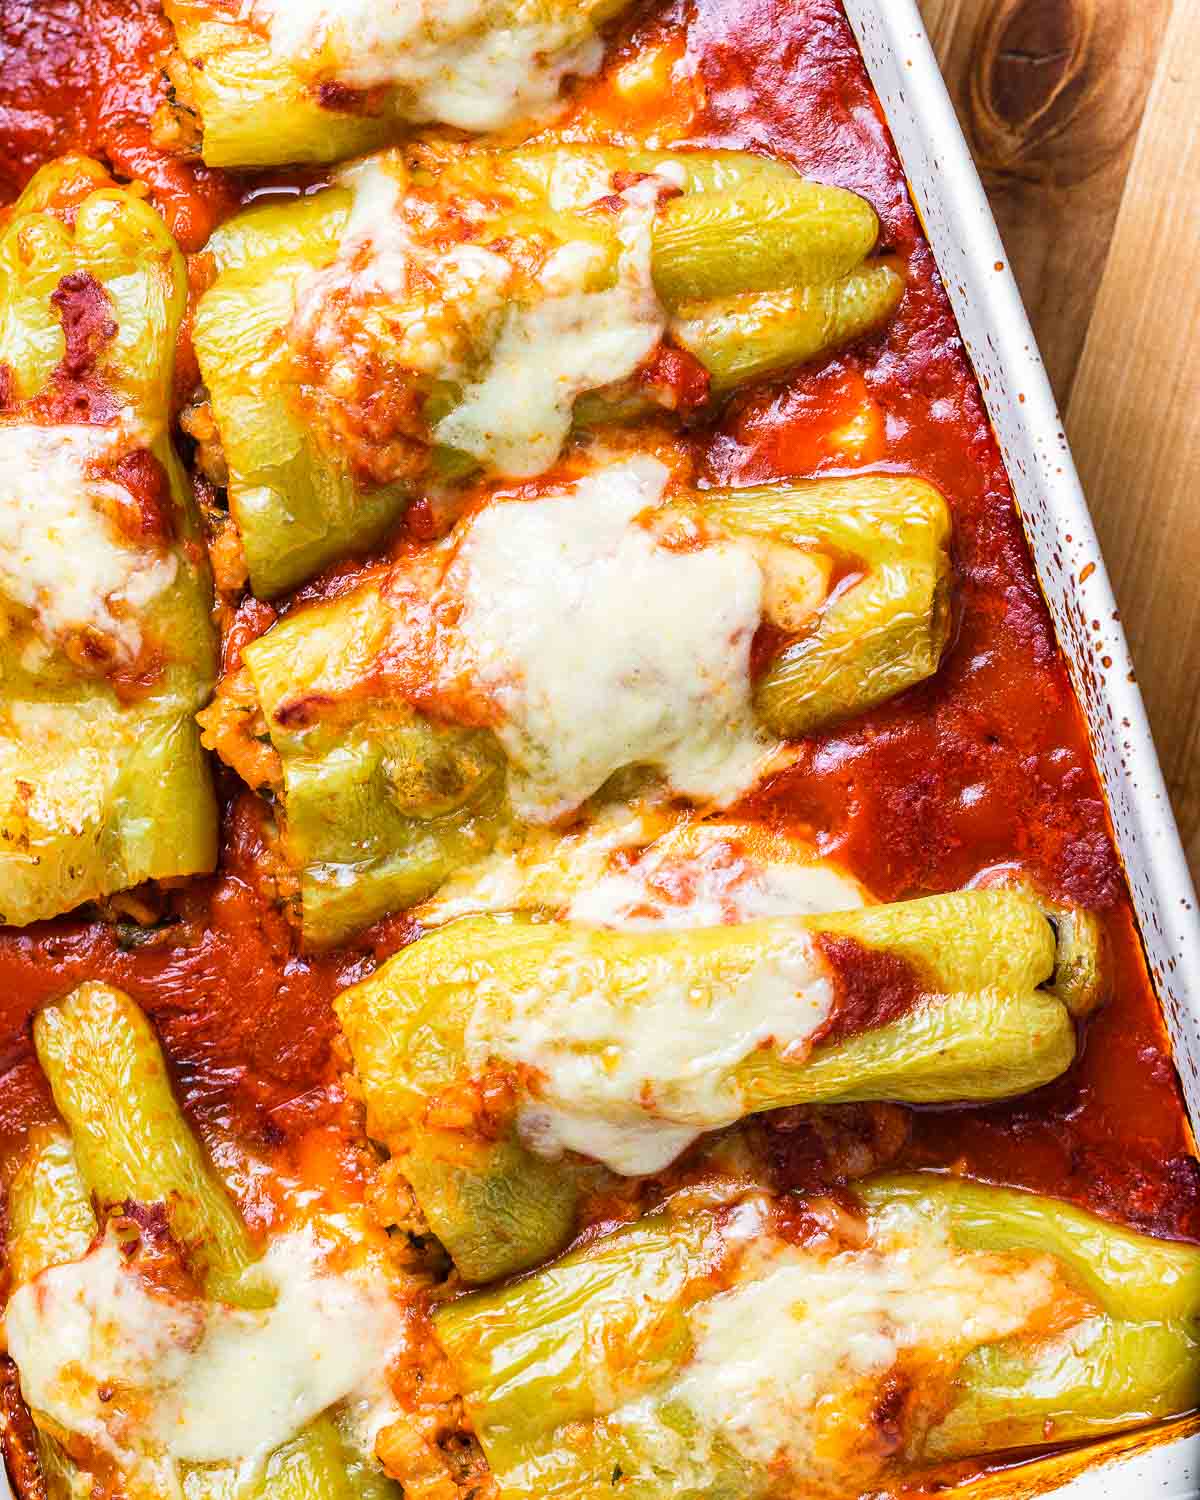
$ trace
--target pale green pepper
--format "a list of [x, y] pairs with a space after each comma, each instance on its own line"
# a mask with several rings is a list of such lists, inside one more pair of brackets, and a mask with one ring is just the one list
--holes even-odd
[[[395, 69], [367, 88], [353, 86], [363, 63], [371, 65], [374, 77], [388, 35], [386, 18], [378, 41], [361, 4], [357, 20], [365, 35], [356, 49], [354, 9], [344, 13], [348, 36], [342, 54], [316, 34], [273, 49], [270, 38], [271, 7], [255, 16], [239, 16], [208, 0], [167, 0], [164, 7], [187, 67], [180, 104], [200, 117], [203, 159], [211, 166], [240, 167], [335, 161], [379, 145], [411, 125], [440, 121], [469, 129], [494, 129], [552, 106], [561, 75], [595, 67], [595, 29], [624, 9], [629, 0], [495, 0], [474, 25], [456, 25], [451, 17], [424, 82], [398, 46]], [[493, 55], [489, 32], [524, 54], [512, 102], [505, 98], [510, 86], [496, 71], [513, 65], [502, 46]], [[402, 45], [410, 51], [429, 46], [429, 38], [416, 37]], [[489, 80], [482, 92], [469, 69]]]
[[7, 1264], [14, 1285], [24, 1285], [48, 1266], [82, 1258], [98, 1231], [95, 1209], [78, 1168], [70, 1133], [60, 1125], [40, 1128], [32, 1134], [25, 1156], [8, 1192]]
[[1048, 987], [1075, 1017], [1086, 1017], [1104, 1003], [1110, 983], [1108, 945], [1103, 925], [1097, 913], [1077, 906], [1051, 900], [1039, 884], [1023, 873], [1004, 869], [989, 873], [987, 888], [1012, 889], [1028, 895], [1040, 905], [1055, 928], [1057, 955], [1054, 982]]
[[347, 467], [315, 441], [302, 411], [291, 398], [291, 359], [282, 333], [292, 316], [297, 284], [335, 254], [338, 231], [345, 221], [349, 193], [334, 188], [316, 198], [252, 209], [217, 230], [207, 250], [229, 267], [198, 303], [194, 338], [229, 470], [229, 502], [239, 526], [252, 585], [259, 597], [270, 597], [295, 584], [344, 551], [372, 546], [401, 515], [411, 496], [402, 484], [361, 489]]
[[[982, 1458], [1026, 1447], [1116, 1432], [1189, 1410], [1200, 1400], [1200, 1251], [1130, 1232], [1048, 1198], [929, 1175], [871, 1181], [857, 1188], [865, 1213], [866, 1243], [797, 1246], [779, 1238], [768, 1209], [665, 1211], [600, 1239], [508, 1287], [472, 1294], [441, 1309], [436, 1330], [461, 1380], [470, 1416], [506, 1499], [569, 1500], [618, 1493], [644, 1500], [668, 1495], [753, 1500], [813, 1472], [855, 1494], [949, 1458]], [[783, 1296], [769, 1331], [753, 1321], [754, 1298], [777, 1272], [795, 1291]], [[879, 1407], [895, 1365], [904, 1400]], [[962, 1300], [939, 1315], [938, 1299], [961, 1278]]]
[[[531, 1129], [545, 1103], [539, 1086], [520, 1083], [524, 1068], [567, 1065], [572, 1089], [560, 1095], [549, 1081], [548, 1103], [610, 1162], [607, 1125], [633, 1131], [647, 1132], [651, 1170], [707, 1129], [755, 1112], [800, 1104], [893, 1100], [919, 1103], [980, 1102], [1024, 1093], [1058, 1077], [1075, 1058], [1074, 1030], [1065, 1007], [1042, 989], [1055, 973], [1055, 942], [1049, 923], [1032, 901], [1013, 893], [969, 891], [833, 915], [775, 919], [719, 928], [638, 932], [600, 931], [519, 917], [470, 917], [430, 933], [395, 956], [335, 1002], [368, 1112], [368, 1130], [398, 1158], [430, 1223], [467, 1281], [485, 1281], [526, 1268], [561, 1249], [574, 1225], [579, 1171], [557, 1151], [540, 1155]], [[589, 1058], [600, 1055], [609, 1069], [635, 1065], [639, 1036], [671, 1034], [690, 1023], [676, 1015], [672, 995], [687, 992], [693, 1025], [718, 1012], [736, 1050], [738, 1015], [721, 1011], [731, 993], [746, 991], [787, 961], [797, 941], [817, 946], [832, 937], [848, 940], [859, 955], [884, 954], [910, 969], [915, 1003], [898, 1017], [873, 1021], [791, 1056], [788, 1036], [733, 1052], [731, 1062], [713, 1064], [698, 1095], [683, 1064], [650, 1082], [629, 1073], [629, 1097], [612, 1098], [589, 1072]], [[496, 1068], [516, 1079], [507, 1118], [480, 1117], [469, 1108]], [[587, 1006], [587, 1041], [512, 1046], [513, 1036], [563, 1036], [575, 1005]], [[800, 1007], [808, 980], [798, 984], [792, 1003]], [[447, 1100], [459, 1117], [445, 1124]]]
[[870, 1210], [901, 1202], [920, 1214], [947, 1213], [954, 1244], [971, 1251], [1052, 1255], [1096, 1308], [1066, 1335], [1044, 1341], [1000, 1343], [973, 1351], [959, 1371], [954, 1402], [947, 1416], [924, 1437], [920, 1456], [932, 1460], [1097, 1437], [1187, 1411], [1200, 1401], [1200, 1252], [1190, 1245], [1158, 1240], [1116, 1225], [1073, 1206], [1032, 1194], [964, 1182], [931, 1181], [916, 1176], [884, 1178], [860, 1191]]
[[[9, 372], [8, 408], [0, 418], [0, 456], [10, 520], [0, 604], [5, 629], [0, 644], [0, 922], [24, 925], [146, 881], [210, 870], [216, 858], [216, 809], [193, 715], [206, 700], [216, 671], [210, 587], [187, 482], [167, 435], [175, 340], [186, 305], [186, 273], [181, 255], [158, 215], [136, 192], [118, 187], [99, 165], [68, 156], [39, 171], [10, 212], [0, 236], [0, 366]], [[37, 536], [21, 527], [22, 487], [31, 471], [52, 488]], [[80, 572], [70, 587], [53, 572], [47, 546], [86, 553], [62, 563]], [[123, 526], [147, 528], [152, 540], [121, 531], [102, 509], [122, 497]], [[112, 462], [117, 483], [92, 476], [92, 465]], [[106, 598], [87, 594], [91, 580], [110, 582]]]
[[920, 480], [880, 475], [708, 492], [700, 500], [701, 511], [730, 535], [752, 537], [854, 561], [857, 578], [852, 586], [839, 589], [797, 639], [785, 645], [756, 685], [756, 705], [762, 721], [779, 735], [794, 736], [877, 705], [936, 672], [949, 635], [951, 570], [948, 554], [951, 524], [945, 501], [937, 490]]
[[[258, 1255], [236, 1209], [178, 1107], [159, 1044], [145, 1016], [125, 994], [103, 983], [84, 983], [62, 1002], [42, 1010], [34, 1020], [34, 1044], [59, 1110], [71, 1132], [74, 1154], [89, 1191], [105, 1211], [131, 1200], [137, 1203], [167, 1202], [171, 1234], [186, 1249], [209, 1296], [238, 1304], [246, 1299], [244, 1274]], [[251, 1293], [248, 1305], [261, 1305], [261, 1299]]]
[[[99, 1229], [89, 1193], [79, 1172], [69, 1132], [59, 1124], [34, 1130], [7, 1196], [6, 1258], [13, 1291], [28, 1283], [49, 1267], [82, 1258], [88, 1251]], [[37, 1454], [47, 1500], [74, 1500], [81, 1478], [74, 1463], [56, 1441], [35, 1422]]]
[[[301, 874], [304, 934], [314, 946], [330, 945], [387, 912], [415, 904], [438, 886], [454, 869], [487, 852], [497, 832], [504, 793], [503, 755], [491, 734], [433, 722], [400, 702], [350, 696], [342, 704], [329, 691], [329, 676], [344, 681], [343, 664], [366, 671], [386, 645], [394, 620], [382, 593], [370, 588], [296, 614], [249, 647], [245, 658], [283, 766], [284, 851]], [[312, 713], [296, 712], [292, 706], [308, 697]]]
[[[333, 600], [295, 610], [242, 653], [273, 746], [281, 759], [282, 850], [300, 877], [305, 940], [315, 947], [335, 943], [384, 914], [427, 898], [453, 871], [485, 854], [512, 817], [506, 794], [506, 760], [494, 733], [418, 713], [376, 676], [376, 666], [403, 645], [407, 617], [395, 591], [377, 579]], [[772, 550], [764, 565], [768, 578], [781, 557], [799, 570], [763, 608], [780, 611], [780, 649], [755, 684], [755, 707], [764, 731], [791, 737], [873, 706], [935, 672], [948, 634], [949, 516], [941, 494], [922, 481], [883, 474], [753, 488], [697, 492], [670, 503], [664, 514], [702, 527], [714, 536]], [[813, 577], [831, 578], [834, 562], [849, 570], [823, 600], [809, 598]], [[469, 520], [451, 534], [451, 549], [465, 533]], [[792, 588], [800, 618], [791, 621]]]
[[1101, 1006], [1107, 992], [1107, 945], [1104, 930], [1096, 913], [1062, 905], [1048, 909], [1048, 914], [1056, 929], [1059, 953], [1054, 990], [1073, 1015], [1085, 1016]]
[[833, 284], [856, 269], [873, 248], [878, 235], [878, 221], [868, 202], [844, 190], [801, 179], [758, 175], [751, 166], [743, 183], [725, 191], [690, 192], [665, 204], [653, 232], [653, 271], [656, 289], [669, 307], [676, 309], [689, 303], [767, 291], [794, 284]]
[[[251, 1273], [259, 1253], [225, 1187], [187, 1123], [173, 1095], [164, 1057], [146, 1018], [128, 996], [105, 984], [87, 983], [35, 1017], [34, 1036], [36, 1051], [66, 1125], [36, 1133], [10, 1190], [7, 1251], [15, 1285], [23, 1285], [49, 1267], [84, 1257], [98, 1230], [97, 1209], [103, 1218], [129, 1204], [165, 1206], [170, 1231], [209, 1297], [243, 1308], [261, 1307], [272, 1299]], [[387, 1500], [400, 1492], [378, 1469], [350, 1451], [334, 1419], [323, 1414], [250, 1473], [207, 1465], [183, 1465], [182, 1487], [187, 1500]], [[41, 1432], [42, 1463], [51, 1483], [68, 1493], [76, 1465], [47, 1432]], [[134, 1500], [153, 1500], [137, 1476], [125, 1476]]]
[[749, 381], [772, 376], [852, 342], [882, 325], [899, 304], [905, 281], [894, 267], [882, 262], [853, 271], [837, 281], [738, 295], [707, 304], [687, 304], [679, 309], [672, 329], [677, 342], [708, 369], [714, 393], [723, 394]]
[[[471, 414], [470, 397], [499, 359], [530, 375], [579, 334], [570, 320], [555, 334], [539, 323], [557, 296], [565, 308], [575, 302], [522, 271], [503, 291], [503, 309], [480, 314], [466, 331], [468, 353], [456, 358], [440, 345], [434, 368], [409, 368], [412, 352], [395, 353], [379, 321], [439, 329], [471, 302], [456, 281], [440, 291], [436, 267], [405, 293], [364, 294], [363, 321], [335, 336], [346, 352], [331, 375], [325, 339], [314, 365], [307, 336], [294, 321], [315, 273], [338, 263], [338, 246], [347, 243], [351, 263], [364, 247], [351, 205], [382, 191], [473, 219], [469, 248], [494, 268], [514, 242], [561, 262], [592, 257], [578, 295], [613, 291], [629, 251], [614, 215], [590, 204], [613, 194], [615, 174], [659, 173], [665, 193], [650, 223], [649, 266], [664, 331], [675, 332], [723, 394], [741, 381], [806, 361], [879, 325], [893, 310], [904, 284], [890, 266], [864, 262], [879, 234], [871, 205], [846, 190], [806, 181], [781, 164], [731, 152], [642, 152], [590, 147], [542, 147], [496, 152], [429, 147], [407, 165], [393, 152], [358, 165], [341, 185], [309, 198], [251, 208], [216, 231], [206, 250], [221, 273], [197, 306], [195, 344], [228, 468], [230, 505], [241, 531], [252, 584], [259, 596], [275, 596], [348, 551], [370, 548], [394, 523], [421, 479], [457, 480], [521, 457], [522, 478], [552, 462], [561, 443], [550, 437], [542, 449], [477, 447], [496, 413]], [[655, 406], [628, 369], [620, 379], [602, 365], [590, 386], [584, 376], [573, 409], [576, 428], [644, 414]], [[341, 382], [370, 356], [372, 397], [396, 398], [403, 413], [401, 463], [373, 405], [360, 436]], [[363, 218], [376, 240], [398, 216], [385, 202]], [[330, 386], [321, 400], [340, 414], [332, 427], [315, 395]], [[595, 306], [586, 321], [603, 323], [612, 313]], [[358, 297], [350, 284], [322, 298]]]

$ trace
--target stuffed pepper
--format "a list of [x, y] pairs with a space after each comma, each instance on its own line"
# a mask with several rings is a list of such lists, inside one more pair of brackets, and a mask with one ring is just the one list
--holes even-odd
[[1072, 1017], [1054, 989], [1059, 962], [1053, 930], [1037, 905], [1018, 893], [968, 891], [840, 913], [774, 918], [692, 930], [602, 930], [517, 916], [467, 918], [422, 937], [336, 1003], [368, 1111], [368, 1130], [394, 1153], [433, 1228], [467, 1280], [483, 1281], [527, 1267], [560, 1249], [574, 1230], [580, 1165], [591, 1161], [627, 1177], [659, 1173], [703, 1134], [757, 1112], [797, 1104], [891, 1100], [924, 1103], [992, 1100], [1029, 1091], [1061, 1075], [1076, 1055]]
[[431, 146], [367, 159], [344, 171], [336, 186], [314, 197], [251, 209], [216, 232], [206, 253], [221, 273], [199, 303], [194, 338], [211, 410], [205, 417], [213, 476], [226, 484], [256, 594], [277, 595], [338, 556], [376, 542], [419, 486], [482, 475], [529, 479], [552, 466], [572, 431], [657, 410], [686, 415], [745, 381], [786, 369], [880, 325], [899, 300], [903, 280], [888, 260], [868, 260], [880, 228], [871, 205], [845, 190], [806, 181], [782, 165], [735, 153], [666, 154], [571, 146], [492, 152]]
[[167, 61], [176, 109], [191, 136], [198, 128], [203, 159], [211, 166], [238, 167], [335, 160], [359, 153], [416, 124], [445, 123], [469, 131], [497, 130], [554, 113], [565, 79], [597, 72], [605, 50], [596, 29], [625, 9], [630, 0], [467, 0], [450, 6], [394, 0], [348, 0], [324, 5], [282, 0], [256, 0], [237, 6], [218, 0], [166, 0], [165, 11], [174, 25], [178, 54]]
[[175, 339], [187, 300], [184, 261], [159, 217], [137, 192], [117, 186], [99, 164], [69, 156], [39, 171], [13, 207], [0, 234], [0, 726], [0, 922], [22, 925], [151, 880], [211, 870], [216, 856], [216, 809], [193, 715], [208, 697], [216, 670], [209, 581], [186, 481], [167, 434]]
[[869, 1492], [942, 1459], [982, 1456], [1108, 1434], [1192, 1409], [1200, 1397], [1200, 1250], [1136, 1234], [1052, 1199], [933, 1176], [869, 1180], [853, 1202], [749, 1196], [709, 1208], [672, 1208], [620, 1229], [507, 1288], [470, 1295], [443, 1308], [435, 1325], [463, 1385], [467, 1407], [505, 1498], [719, 1496], [740, 1500], [795, 1493], [832, 1497]]
[[429, 895], [450, 873], [484, 854], [505, 826], [562, 824], [650, 779], [660, 793], [717, 808], [735, 801], [781, 758], [785, 739], [871, 707], [936, 672], [948, 631], [948, 512], [940, 494], [922, 481], [886, 476], [789, 484], [743, 492], [681, 489], [660, 459], [636, 455], [597, 462], [569, 483], [491, 500], [436, 547], [421, 549], [334, 600], [295, 609], [243, 652], [243, 669], [223, 683], [204, 719], [207, 745], [276, 798], [284, 856], [299, 878], [304, 936], [318, 947]]
[[367, 1438], [386, 1422], [388, 1362], [403, 1342], [402, 1315], [387, 1282], [384, 1248], [348, 1218], [314, 1217], [258, 1245], [175, 1101], [160, 1048], [146, 1019], [127, 995], [91, 982], [36, 1017], [35, 1045], [62, 1120], [35, 1132], [9, 1194], [7, 1251], [13, 1286], [3, 1318], [7, 1347], [36, 1426], [39, 1456], [49, 1495], [61, 1500], [115, 1480], [129, 1500], [385, 1500], [400, 1493], [375, 1461]]

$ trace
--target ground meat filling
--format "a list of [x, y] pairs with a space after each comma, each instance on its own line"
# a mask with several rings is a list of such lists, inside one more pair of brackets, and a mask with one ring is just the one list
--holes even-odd
[[281, 791], [283, 780], [282, 765], [278, 752], [274, 749], [250, 674], [244, 666], [238, 671], [221, 679], [212, 703], [196, 716], [202, 730], [202, 745], [217, 755], [252, 789], [276, 794]]

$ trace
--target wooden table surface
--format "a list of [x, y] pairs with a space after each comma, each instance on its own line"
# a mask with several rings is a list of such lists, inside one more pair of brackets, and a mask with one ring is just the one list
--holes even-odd
[[924, 15], [989, 194], [1049, 369], [1115, 588], [1193, 873], [1200, 873], [1200, 0], [921, 0]]

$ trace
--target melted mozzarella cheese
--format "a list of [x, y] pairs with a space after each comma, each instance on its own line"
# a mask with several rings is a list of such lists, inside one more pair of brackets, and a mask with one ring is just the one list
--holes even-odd
[[443, 380], [464, 377], [476, 345], [486, 341], [514, 274], [507, 259], [469, 242], [441, 252], [422, 244], [400, 210], [406, 180], [393, 162], [371, 158], [344, 171], [339, 180], [353, 191], [351, 210], [333, 263], [306, 274], [298, 284], [291, 340], [329, 363], [331, 384], [336, 391], [343, 363], [353, 386], [355, 351], [343, 321], [343, 308], [350, 308], [372, 340], [397, 365]]
[[618, 802], [598, 809], [596, 817], [573, 831], [523, 830], [519, 839], [455, 875], [414, 912], [423, 927], [433, 927], [469, 914], [537, 909], [580, 925], [633, 930], [655, 926], [706, 927], [770, 917], [857, 909], [873, 899], [863, 885], [804, 841], [767, 834], [758, 826], [718, 821], [679, 824], [677, 814], [666, 804], [645, 802], [632, 807]]
[[0, 429], [0, 593], [33, 615], [38, 632], [53, 642], [86, 629], [110, 640], [117, 660], [132, 662], [141, 650], [142, 636], [136, 615], [173, 582], [178, 567], [175, 556], [136, 547], [122, 537], [104, 511], [130, 504], [128, 491], [97, 474], [98, 467], [112, 462], [135, 443], [127, 427], [2, 425]]
[[614, 285], [602, 290], [587, 290], [604, 263], [604, 253], [590, 240], [568, 240], [549, 255], [533, 288], [512, 301], [517, 272], [507, 258], [473, 242], [438, 250], [422, 242], [403, 213], [404, 178], [394, 162], [374, 158], [346, 170], [341, 179], [354, 190], [351, 211], [334, 262], [305, 276], [298, 285], [291, 340], [327, 362], [331, 389], [337, 391], [343, 368], [353, 386], [356, 336], [345, 325], [347, 313], [391, 363], [437, 379], [463, 382], [463, 398], [434, 428], [435, 441], [474, 457], [490, 473], [517, 478], [538, 475], [554, 463], [570, 430], [574, 405], [580, 395], [628, 379], [661, 341], [667, 322], [651, 278], [651, 232], [664, 179], [648, 178], [623, 192], [616, 224], [619, 251]]
[[668, 807], [614, 803], [599, 807], [595, 817], [573, 831], [537, 828], [520, 830], [516, 841], [504, 839], [493, 853], [455, 873], [434, 896], [413, 911], [423, 927], [437, 926], [469, 914], [542, 909], [563, 917], [576, 894], [607, 877], [613, 859], [631, 860], [657, 837], [671, 829], [676, 817]]
[[624, 205], [617, 222], [621, 247], [615, 285], [603, 291], [584, 290], [597, 254], [593, 246], [574, 241], [561, 247], [544, 266], [538, 300], [510, 308], [483, 378], [465, 391], [463, 400], [434, 430], [439, 442], [472, 455], [491, 472], [517, 479], [543, 473], [555, 460], [569, 432], [578, 396], [628, 379], [657, 346], [666, 328], [666, 316], [654, 290], [651, 272], [651, 234], [661, 183], [649, 178], [622, 194]]
[[806, 936], [798, 933], [786, 947], [767, 956], [744, 976], [698, 988], [663, 963], [630, 996], [617, 995], [586, 954], [568, 945], [562, 955], [549, 961], [537, 984], [517, 993], [494, 994], [487, 981], [480, 981], [466, 1048], [467, 1063], [479, 1072], [497, 1058], [529, 1068], [537, 1075], [536, 1092], [520, 1108], [519, 1129], [528, 1146], [552, 1158], [570, 1148], [630, 1176], [661, 1170], [704, 1131], [733, 1123], [745, 1110], [732, 1070], [756, 1049], [769, 1043], [782, 1053], [799, 1054], [833, 1008], [833, 988], [824, 966]]
[[566, 920], [590, 926], [636, 930], [667, 926], [681, 929], [718, 926], [780, 916], [813, 914], [854, 909], [864, 905], [863, 888], [843, 871], [825, 861], [762, 857], [742, 847], [740, 838], [718, 825], [696, 825], [686, 841], [668, 837], [652, 847], [628, 869], [606, 872], [579, 890], [565, 911]]
[[497, 733], [511, 761], [510, 792], [517, 815], [527, 822], [550, 823], [573, 811], [623, 766], [642, 765], [659, 770], [675, 793], [724, 805], [753, 785], [772, 749], [756, 726], [750, 695], [749, 651], [761, 610], [761, 573], [749, 549], [723, 541], [689, 552], [670, 551], [636, 518], [661, 499], [669, 472], [656, 460], [640, 457], [602, 467], [566, 491], [535, 500], [494, 503], [475, 518], [447, 575], [447, 588], [462, 599], [460, 625], [475, 680], [504, 712]]
[[905, 1351], [923, 1351], [931, 1361], [960, 1359], [972, 1349], [1017, 1334], [1056, 1297], [1056, 1265], [1047, 1256], [1027, 1261], [955, 1249], [943, 1223], [926, 1223], [907, 1207], [893, 1206], [880, 1215], [866, 1248], [826, 1256], [759, 1236], [752, 1243], [735, 1286], [692, 1309], [688, 1316], [693, 1343], [691, 1361], [665, 1390], [618, 1409], [611, 1420], [630, 1431], [662, 1431], [653, 1414], [665, 1404], [682, 1403], [696, 1416], [698, 1429], [685, 1457], [701, 1473], [712, 1460], [714, 1439], [731, 1445], [750, 1463], [800, 1475], [819, 1485], [837, 1485], [838, 1448], [827, 1440], [838, 1419], [859, 1429], [841, 1436], [861, 1441], [861, 1423], [847, 1399], [876, 1388]]
[[323, 1268], [319, 1248], [310, 1233], [279, 1236], [251, 1274], [276, 1292], [274, 1305], [258, 1312], [178, 1298], [152, 1289], [128, 1269], [118, 1245], [106, 1239], [82, 1260], [53, 1267], [13, 1293], [4, 1316], [8, 1347], [20, 1373], [23, 1394], [34, 1409], [113, 1454], [123, 1466], [150, 1466], [171, 1488], [176, 1463], [238, 1464], [259, 1462], [332, 1404], [372, 1394], [381, 1386], [390, 1355], [402, 1337], [401, 1313], [384, 1288], [366, 1275], [334, 1274]]
[[266, 27], [274, 54], [305, 75], [331, 78], [357, 89], [396, 87], [404, 93], [404, 113], [413, 122], [437, 121], [476, 131], [494, 130], [549, 110], [556, 102], [563, 79], [570, 74], [591, 75], [599, 66], [604, 51], [586, 17], [568, 4], [539, 5], [505, 0], [253, 0], [252, 15]]

